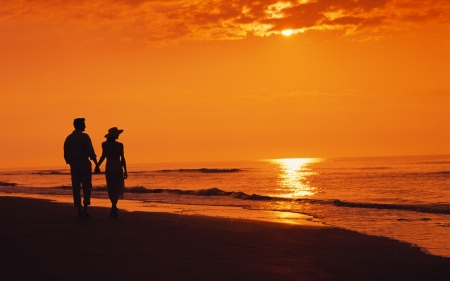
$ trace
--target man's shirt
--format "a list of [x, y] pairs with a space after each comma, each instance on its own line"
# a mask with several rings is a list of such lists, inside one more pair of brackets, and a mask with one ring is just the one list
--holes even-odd
[[89, 158], [93, 159], [97, 157], [96, 156], [90, 137], [84, 132], [78, 130], [74, 130], [66, 139], [64, 143], [64, 157], [67, 164], [74, 160], [85, 160]]

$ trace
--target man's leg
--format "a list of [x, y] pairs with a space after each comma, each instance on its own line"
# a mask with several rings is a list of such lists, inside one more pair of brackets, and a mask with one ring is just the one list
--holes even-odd
[[78, 215], [81, 216], [83, 215], [81, 211], [81, 203], [80, 188], [82, 176], [80, 172], [79, 166], [74, 163], [70, 165], [71, 169], [71, 174], [72, 186], [73, 196], [74, 206], [77, 207], [78, 211]]
[[83, 205], [84, 205], [83, 209], [83, 213], [87, 216], [90, 216], [87, 212], [87, 206], [90, 205], [91, 192], [92, 188], [92, 165], [91, 163], [88, 159], [87, 162], [83, 162], [82, 177], [83, 197]]

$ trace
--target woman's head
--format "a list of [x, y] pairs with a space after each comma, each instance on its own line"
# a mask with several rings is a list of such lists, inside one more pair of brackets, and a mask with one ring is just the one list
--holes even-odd
[[114, 140], [118, 139], [119, 135], [123, 132], [123, 130], [119, 130], [117, 127], [113, 127], [108, 130], [108, 134], [105, 135], [105, 139], [106, 138], [109, 140]]

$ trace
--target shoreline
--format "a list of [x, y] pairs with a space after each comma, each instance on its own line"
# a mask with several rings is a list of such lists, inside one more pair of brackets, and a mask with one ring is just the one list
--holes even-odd
[[[317, 221], [311, 216], [297, 213], [245, 209], [239, 206], [217, 206], [197, 204], [183, 204], [163, 203], [156, 201], [146, 201], [126, 199], [120, 199], [118, 205], [119, 209], [131, 212], [139, 211], [146, 212], [160, 212], [185, 215], [195, 215], [231, 219], [242, 219], [259, 221], [276, 223], [302, 225], [320, 227], [332, 227]], [[51, 195], [32, 193], [6, 193], [0, 191], [0, 196], [39, 199], [49, 200], [53, 202], [72, 204], [72, 196], [68, 195]], [[110, 208], [111, 204], [109, 199], [105, 197], [99, 197], [98, 194], [93, 193], [91, 199], [91, 207], [101, 207]], [[283, 214], [281, 217], [279, 214]]]
[[3, 228], [0, 239], [2, 246], [1, 265], [2, 275], [13, 280], [41, 279], [52, 280], [106, 279], [115, 280], [123, 279], [140, 280], [238, 280], [450, 280], [450, 259], [427, 254], [407, 243], [387, 238], [365, 235], [352, 231], [333, 227], [276, 223], [251, 220], [223, 218], [162, 212], [149, 212], [120, 210], [118, 219], [109, 218], [109, 208], [94, 206], [90, 207], [91, 218], [78, 218], [71, 203], [54, 202], [44, 199], [35, 199], [0, 195], [1, 210], [0, 219]]

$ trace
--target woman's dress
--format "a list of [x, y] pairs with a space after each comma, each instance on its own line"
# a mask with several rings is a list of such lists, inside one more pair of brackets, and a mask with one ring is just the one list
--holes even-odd
[[122, 163], [120, 158], [123, 153], [123, 144], [118, 142], [106, 141], [102, 143], [102, 147], [106, 158], [106, 166], [105, 171], [106, 179], [108, 194], [111, 199], [115, 200], [123, 198], [124, 190], [124, 176]]

